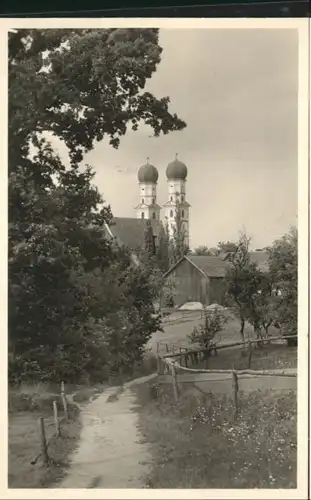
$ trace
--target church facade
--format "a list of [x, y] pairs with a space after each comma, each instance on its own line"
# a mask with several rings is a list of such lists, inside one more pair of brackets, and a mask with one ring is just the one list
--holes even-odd
[[[170, 237], [174, 235], [174, 227], [176, 227], [176, 217], [177, 211], [179, 212], [181, 228], [184, 234], [185, 245], [189, 248], [189, 213], [190, 205], [187, 201], [186, 194], [187, 166], [178, 159], [176, 154], [175, 160], [168, 164], [166, 169], [167, 187], [167, 199], [162, 208], [157, 202], [157, 184], [159, 176], [157, 168], [148, 162], [139, 169], [138, 174], [138, 179], [140, 191], [140, 202], [135, 208], [138, 219], [150, 219], [156, 221], [162, 221], [165, 226], [167, 226]], [[162, 220], [161, 211], [164, 212]]]
[[186, 194], [187, 166], [178, 159], [176, 154], [175, 160], [168, 164], [166, 169], [167, 189], [167, 200], [161, 208], [157, 201], [157, 186], [159, 177], [159, 173], [157, 169], [154, 165], [150, 164], [148, 158], [146, 164], [142, 165], [138, 171], [139, 197], [139, 203], [135, 208], [136, 214], [136, 218], [126, 217], [115, 217], [111, 225], [105, 227], [107, 237], [116, 239], [119, 244], [123, 244], [129, 247], [134, 252], [138, 252], [144, 244], [144, 237], [146, 225], [146, 220], [150, 220], [156, 244], [160, 226], [160, 220], [166, 228], [171, 238], [174, 233], [174, 227], [176, 227], [176, 214], [179, 213], [180, 219], [180, 227], [184, 235], [185, 245], [189, 247], [189, 213], [190, 205], [187, 201]]

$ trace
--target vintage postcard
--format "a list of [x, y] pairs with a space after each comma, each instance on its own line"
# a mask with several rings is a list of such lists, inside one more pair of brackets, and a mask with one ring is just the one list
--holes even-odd
[[308, 19], [1, 19], [3, 103], [2, 147], [7, 165], [3, 187], [3, 232], [8, 234], [4, 263], [3, 326], [8, 326], [3, 358], [3, 452], [2, 498], [129, 498], [307, 498], [308, 476], [308, 214], [309, 179], [308, 168], [308, 82], [309, 54]]

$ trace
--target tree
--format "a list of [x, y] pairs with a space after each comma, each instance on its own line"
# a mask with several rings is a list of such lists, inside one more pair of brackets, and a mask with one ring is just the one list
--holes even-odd
[[[269, 256], [270, 273], [274, 289], [274, 308], [275, 320], [282, 328], [286, 335], [297, 335], [297, 321], [298, 305], [297, 301], [298, 293], [298, 235], [297, 228], [292, 227], [289, 232], [280, 239], [275, 241], [271, 247], [267, 249]], [[288, 345], [297, 345], [297, 338], [288, 340]]]
[[158, 43], [158, 29], [22, 29], [9, 34], [9, 129], [10, 169], [18, 161], [21, 150], [26, 154], [31, 139], [39, 132], [50, 132], [65, 141], [73, 163], [81, 161], [84, 154], [92, 149], [95, 141], [101, 141], [106, 135], [114, 147], [118, 146], [121, 137], [126, 133], [128, 124], [136, 131], [141, 121], [152, 128], [156, 136], [183, 129], [186, 124], [168, 110], [169, 97], [158, 99], [148, 92], [142, 92], [148, 79], [152, 76], [160, 62], [162, 49]]
[[[156, 136], [184, 128], [185, 123], [169, 111], [169, 97], [158, 99], [151, 94], [143, 91], [146, 81], [156, 71], [162, 49], [158, 46], [158, 29], [56, 30], [29, 30], [23, 29], [9, 34], [9, 326], [10, 348], [23, 367], [29, 362], [33, 371], [45, 369], [45, 377], [56, 377], [50, 368], [55, 365], [59, 375], [66, 366], [66, 374], [77, 380], [86, 366], [90, 367], [98, 341], [106, 349], [104, 330], [114, 325], [113, 332], [119, 331], [119, 325], [127, 319], [124, 332], [129, 335], [136, 327], [145, 340], [142, 329], [158, 328], [151, 320], [148, 296], [127, 290], [131, 295], [128, 299], [140, 301], [141, 307], [126, 300], [123, 290], [125, 278], [116, 263], [118, 259], [115, 251], [103, 235], [102, 225], [111, 220], [111, 212], [92, 182], [93, 176], [92, 168], [81, 164], [84, 154], [92, 149], [94, 143], [108, 137], [113, 147], [117, 147], [128, 126], [136, 130], [141, 122], [150, 126]], [[53, 150], [46, 137], [47, 131], [65, 142], [70, 155], [70, 166], [66, 167]], [[114, 301], [119, 309], [119, 319], [107, 292], [114, 283]], [[145, 276], [147, 287], [152, 285]], [[104, 328], [98, 330], [100, 321]], [[122, 262], [129, 260], [123, 255]]]
[[[251, 298], [258, 289], [258, 277], [256, 274], [257, 270], [255, 265], [250, 263], [249, 252], [249, 247], [250, 239], [243, 233], [236, 244], [231, 244], [231, 250], [227, 255], [226, 259], [229, 263], [225, 279], [226, 283], [227, 295], [229, 301], [234, 307], [240, 319], [240, 333], [243, 341], [245, 340], [244, 336], [245, 320], [249, 314]], [[255, 327], [257, 330], [257, 324], [254, 317]], [[226, 247], [228, 251], [227, 244]]]
[[215, 255], [214, 250], [215, 249], [209, 249], [207, 246], [203, 245], [194, 249], [194, 251], [193, 255], [204, 256], [204, 255], [208, 256]]
[[237, 249], [237, 244], [234, 242], [226, 241], [228, 242], [219, 242], [217, 246], [216, 255], [217, 255], [226, 259], [227, 259], [235, 253]]
[[222, 312], [216, 309], [212, 311], [204, 310], [204, 318], [203, 323], [193, 329], [192, 333], [188, 336], [190, 343], [195, 344], [205, 349], [204, 355], [205, 361], [205, 367], [208, 368], [208, 360], [210, 356], [212, 351], [216, 349], [215, 336], [223, 330], [225, 324], [227, 323], [228, 319]]

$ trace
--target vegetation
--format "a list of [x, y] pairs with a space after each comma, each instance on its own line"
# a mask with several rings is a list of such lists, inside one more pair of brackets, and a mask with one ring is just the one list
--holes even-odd
[[[156, 136], [185, 128], [185, 123], [169, 111], [169, 97], [157, 98], [143, 90], [147, 81], [156, 70], [161, 54], [157, 29], [47, 29], [33, 30], [21, 29], [9, 34], [9, 352], [10, 381], [19, 383], [24, 380], [101, 380], [109, 375], [129, 370], [142, 354], [142, 347], [159, 325], [159, 318], [153, 315], [153, 300], [158, 292], [146, 269], [134, 266], [128, 250], [114, 248], [103, 235], [103, 223], [111, 221], [111, 211], [92, 182], [94, 174], [91, 167], [83, 164], [83, 156], [94, 147], [95, 142], [107, 137], [113, 147], [118, 147], [120, 140], [130, 126], [135, 131], [141, 122], [150, 126]], [[70, 164], [66, 166], [53, 150], [48, 140], [50, 133], [63, 141], [68, 148]]]
[[[277, 241], [268, 249], [271, 280], [274, 288], [274, 305], [273, 310], [275, 323], [279, 325], [287, 335], [297, 335], [298, 305], [298, 237], [297, 228], [292, 227], [290, 231]], [[289, 339], [288, 342], [291, 345], [297, 345], [297, 337], [294, 339]]]
[[[262, 338], [264, 330], [266, 338], [271, 325], [281, 327], [284, 335], [297, 335], [297, 274], [298, 270], [297, 253], [297, 230], [293, 228], [279, 240], [266, 250], [269, 257], [269, 269], [265, 272], [260, 270], [257, 263], [251, 262], [249, 248], [250, 239], [246, 235], [242, 234], [233, 251], [227, 255], [227, 259], [231, 264], [226, 274], [226, 285], [229, 304], [233, 304], [240, 318], [241, 326], [240, 333], [244, 341], [244, 328], [246, 319], [252, 324], [257, 337]], [[290, 339], [291, 344], [297, 341]]]
[[177, 404], [173, 402], [170, 386], [166, 392], [161, 386], [158, 390], [158, 399], [150, 399], [150, 387], [146, 384], [136, 387], [139, 404], [140, 429], [151, 448], [153, 460], [146, 482], [150, 488], [296, 488], [296, 395], [292, 392], [284, 394], [273, 391], [257, 391], [242, 395], [241, 406], [242, 410], [236, 421], [233, 420], [234, 409], [230, 397], [225, 395], [196, 395], [190, 390], [183, 392]]
[[223, 331], [224, 326], [228, 321], [228, 317], [216, 308], [214, 310], [210, 311], [205, 310], [204, 313], [203, 322], [197, 327], [195, 327], [189, 337], [190, 344], [195, 344], [196, 346], [204, 348], [205, 368], [208, 368], [208, 361], [212, 351], [214, 350], [216, 353], [216, 347], [217, 343], [215, 340], [216, 335]]

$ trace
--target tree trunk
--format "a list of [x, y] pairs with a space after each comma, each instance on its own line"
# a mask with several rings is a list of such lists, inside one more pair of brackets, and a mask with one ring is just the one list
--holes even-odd
[[262, 337], [261, 328], [258, 326], [254, 326], [254, 332], [256, 336], [256, 338], [261, 340], [261, 341], [257, 343], [257, 346], [261, 348], [263, 347]]
[[245, 340], [244, 330], [245, 326], [245, 319], [241, 314], [240, 316], [240, 333], [243, 343]]

